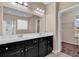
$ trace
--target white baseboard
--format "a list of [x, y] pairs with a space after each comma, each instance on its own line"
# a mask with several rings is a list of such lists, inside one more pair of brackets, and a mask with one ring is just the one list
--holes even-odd
[[54, 54], [58, 54], [56, 53], [61, 52], [60, 50], [58, 51], [59, 50], [55, 51], [54, 50], [52, 51]]

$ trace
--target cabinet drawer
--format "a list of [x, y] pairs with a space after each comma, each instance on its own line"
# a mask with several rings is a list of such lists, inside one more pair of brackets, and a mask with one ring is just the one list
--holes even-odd
[[27, 48], [25, 48], [25, 56], [28, 57], [38, 57], [38, 45], [37, 44], [32, 46], [31, 46]]
[[15, 44], [11, 43], [12, 44], [5, 44], [1, 46], [0, 47], [1, 51], [3, 52], [10, 51], [15, 49]]

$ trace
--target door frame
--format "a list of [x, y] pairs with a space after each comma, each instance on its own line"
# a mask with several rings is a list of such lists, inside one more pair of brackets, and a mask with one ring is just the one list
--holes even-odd
[[62, 13], [66, 12], [74, 8], [79, 7], [79, 4], [74, 5], [72, 6], [59, 11], [58, 14], [58, 52], [61, 52], [62, 48], [62, 20], [61, 16], [62, 18]]

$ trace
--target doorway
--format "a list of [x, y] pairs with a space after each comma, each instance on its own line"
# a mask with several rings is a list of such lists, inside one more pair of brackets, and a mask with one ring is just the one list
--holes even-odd
[[79, 55], [79, 26], [78, 28], [79, 24], [79, 5], [74, 5], [76, 6], [73, 6], [64, 10], [63, 10], [59, 12], [59, 23], [58, 27], [59, 25], [58, 32], [59, 32], [58, 36], [60, 44], [59, 46], [61, 50], [61, 52], [62, 52], [69, 55], [74, 57], [78, 57]]

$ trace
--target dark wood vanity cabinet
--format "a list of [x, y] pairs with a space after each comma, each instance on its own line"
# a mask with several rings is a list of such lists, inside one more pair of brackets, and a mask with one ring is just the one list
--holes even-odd
[[47, 55], [47, 42], [46, 38], [41, 38], [39, 41], [39, 56], [42, 57]]
[[52, 52], [53, 48], [53, 36], [47, 36], [49, 37], [44, 37], [39, 39], [39, 56], [41, 57], [45, 56], [51, 52]]
[[19, 42], [15, 42], [16, 50], [16, 57], [24, 57], [24, 51], [25, 53], [24, 49], [25, 45], [24, 46], [25, 42], [26, 41], [23, 41]]
[[8, 44], [0, 45], [0, 47], [1, 53], [0, 51], [1, 56], [5, 56], [3, 57], [10, 56], [8, 57], [13, 56], [14, 52], [14, 51], [16, 48], [15, 49], [15, 44], [13, 43]]
[[28, 57], [38, 57], [38, 39], [34, 39], [34, 40], [29, 41], [31, 40], [29, 40], [25, 42], [25, 56]]
[[38, 57], [38, 45], [35, 45], [31, 46], [25, 49], [25, 57]]
[[18, 49], [20, 50], [16, 50], [8, 51], [6, 54], [4, 51], [3, 57], [23, 57], [24, 56], [22, 51], [24, 50]]
[[48, 55], [53, 49], [53, 38], [54, 37], [50, 36], [48, 37], [47, 38], [47, 45]]
[[0, 57], [41, 57], [45, 56], [51, 52], [52, 52], [53, 48], [53, 36], [47, 36], [49, 37], [44, 37], [40, 38], [32, 39], [24, 41], [16, 42], [6, 44], [0, 45]]

